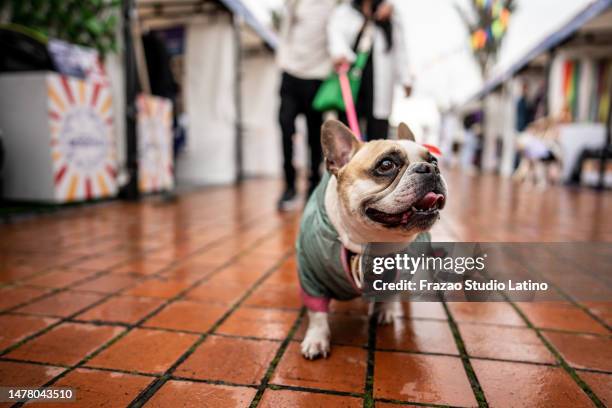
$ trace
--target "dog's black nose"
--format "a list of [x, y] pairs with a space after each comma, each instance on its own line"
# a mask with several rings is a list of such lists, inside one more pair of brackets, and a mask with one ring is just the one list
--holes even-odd
[[432, 173], [439, 173], [439, 170], [437, 166], [433, 164], [423, 162], [425, 163], [419, 163], [415, 165], [414, 172], [417, 173], [423, 174]]

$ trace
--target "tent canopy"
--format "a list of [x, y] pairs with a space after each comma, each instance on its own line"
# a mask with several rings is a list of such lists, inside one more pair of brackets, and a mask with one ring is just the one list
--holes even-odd
[[[608, 35], [612, 33], [612, 0], [594, 0], [561, 27], [548, 35], [526, 52], [506, 69], [486, 81], [481, 89], [467, 100], [466, 103], [480, 99], [496, 89], [503, 83], [534, 61], [541, 60], [542, 55], [548, 51], [566, 42], [575, 35], [587, 39], [591, 43], [611, 44]], [[598, 41], [598, 38], [603, 38], [603, 41]]]
[[269, 47], [273, 49], [277, 46], [277, 39], [275, 33], [264, 25], [256, 18], [248, 7], [240, 0], [136, 0], [136, 6], [139, 19], [146, 24], [157, 25], [167, 25], [185, 24], [203, 15], [213, 15], [219, 13], [229, 12], [242, 21]]

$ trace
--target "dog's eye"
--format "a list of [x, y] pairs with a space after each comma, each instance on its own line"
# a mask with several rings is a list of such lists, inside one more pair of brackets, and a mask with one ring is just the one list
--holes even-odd
[[383, 159], [377, 166], [375, 170], [377, 174], [382, 175], [389, 175], [395, 171], [397, 167], [396, 163], [389, 159]]

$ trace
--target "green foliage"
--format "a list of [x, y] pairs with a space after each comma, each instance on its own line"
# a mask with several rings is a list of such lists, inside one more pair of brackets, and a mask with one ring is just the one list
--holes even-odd
[[481, 69], [482, 74], [486, 76], [487, 72], [495, 61], [508, 29], [509, 22], [516, 7], [514, 0], [470, 0], [470, 5], [469, 10], [465, 10], [455, 4], [457, 10], [470, 34], [470, 47]]
[[102, 55], [117, 51], [116, 33], [120, 0], [0, 0], [0, 15], [5, 16], [5, 22], [20, 25], [41, 34], [46, 38], [57, 38], [72, 43], [95, 48]]

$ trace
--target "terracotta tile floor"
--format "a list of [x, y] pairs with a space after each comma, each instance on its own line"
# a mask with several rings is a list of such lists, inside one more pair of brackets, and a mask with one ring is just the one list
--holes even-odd
[[[304, 361], [299, 352], [299, 341], [304, 337], [305, 321], [298, 295], [294, 243], [300, 214], [276, 214], [277, 181], [248, 181], [238, 188], [211, 188], [181, 195], [173, 202], [150, 197], [138, 203], [112, 202], [0, 225], [0, 385], [29, 386], [53, 385], [74, 387], [78, 400], [69, 404], [45, 404], [40, 406], [101, 407], [105, 406], [310, 407], [489, 406], [559, 407], [603, 406], [612, 404], [612, 301], [571, 302], [584, 280], [568, 288], [566, 303], [414, 303], [406, 306], [406, 316], [397, 326], [377, 327], [367, 318], [367, 304], [360, 300], [331, 304], [332, 352], [328, 360]], [[451, 195], [441, 220], [433, 230], [434, 239], [464, 241], [612, 241], [612, 195], [554, 187], [543, 193], [520, 188], [490, 175], [477, 177], [448, 173]]]

